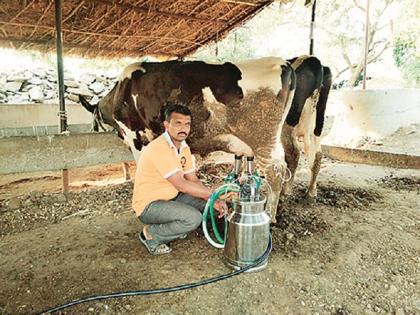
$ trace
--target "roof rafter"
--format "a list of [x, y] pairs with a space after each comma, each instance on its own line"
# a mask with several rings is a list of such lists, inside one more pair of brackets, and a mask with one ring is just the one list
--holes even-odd
[[[173, 37], [163, 36], [141, 35], [134, 35], [114, 34], [93, 32], [81, 31], [73, 29], [62, 28], [63, 33], [71, 33], [87, 35], [113, 38], [132, 39], [151, 39], [171, 41], [179, 41], [200, 46], [201, 46], [200, 42], [183, 39]], [[51, 26], [38, 25], [22, 23], [14, 23], [4, 22], [0, 21], [0, 24], [10, 25], [18, 27], [36, 28], [48, 30], [54, 32], [56, 28]], [[22, 43], [27, 39], [21, 39]], [[32, 41], [28, 38], [28, 42]]]
[[[129, 55], [138, 54], [137, 50], [118, 49], [110, 48], [103, 49], [99, 48], [94, 48], [89, 45], [79, 45], [69, 44], [64, 47], [65, 50], [77, 49], [88, 50], [100, 51], [107, 52], [113, 52], [116, 54], [124, 54]], [[18, 38], [8, 37], [0, 37], [0, 41], [5, 41], [20, 44], [30, 44], [41, 45], [47, 47], [52, 50], [55, 49], [55, 39], [47, 40], [23, 40]], [[165, 52], [152, 52], [155, 54], [159, 54], [171, 57], [177, 57], [177, 55], [172, 55]]]
[[[139, 7], [129, 4], [125, 4], [118, 2], [114, 0], [89, 0], [89, 2], [94, 3], [118, 7], [123, 9], [127, 9], [138, 12], [147, 14], [158, 15], [177, 19], [181, 19], [197, 21], [211, 21], [215, 22], [214, 19], [204, 18], [197, 17], [184, 14], [171, 13], [154, 10], [150, 8], [143, 7]], [[220, 20], [219, 23], [227, 24], [229, 22], [224, 20]]]

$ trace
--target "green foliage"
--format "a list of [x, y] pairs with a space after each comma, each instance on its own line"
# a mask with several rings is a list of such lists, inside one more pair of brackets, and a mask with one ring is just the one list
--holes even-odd
[[281, 12], [279, 4], [273, 4], [265, 9], [244, 25], [236, 29], [222, 40], [215, 40], [215, 42], [200, 49], [193, 55], [193, 58], [202, 60], [223, 62], [228, 61], [241, 60], [254, 58], [258, 56], [257, 50], [264, 46], [270, 46], [271, 42], [270, 41], [276, 40], [272, 35], [274, 28], [282, 23], [285, 17]]
[[412, 40], [404, 40], [398, 37], [395, 41], [393, 53], [396, 65], [399, 67], [401, 67], [408, 63], [413, 61], [413, 59], [415, 56], [415, 49], [416, 51], [415, 42]]
[[[272, 55], [288, 58], [306, 53], [310, 42], [305, 35], [309, 34], [310, 8], [304, 8], [299, 1], [292, 4], [284, 5], [274, 4], [268, 7], [243, 26], [237, 29], [224, 39], [201, 49], [195, 54], [194, 58], [211, 61], [223, 62]], [[323, 0], [317, 2], [317, 7], [315, 29], [315, 54], [338, 75], [345, 76], [350, 85], [357, 84], [363, 69], [366, 14], [366, 0]], [[420, 27], [420, 0], [370, 0], [370, 35], [368, 59], [369, 65], [377, 62], [392, 63], [389, 52], [393, 51], [395, 63], [400, 70], [405, 81], [405, 86], [419, 85], [419, 58], [415, 35]]]
[[252, 32], [248, 27], [244, 27], [239, 29], [235, 32], [229, 35], [221, 41], [217, 41], [213, 44], [205, 47], [199, 50], [194, 54], [194, 58], [203, 60], [224, 62], [229, 61], [241, 59], [249, 59], [254, 57], [254, 50], [252, 46], [252, 40], [251, 36]]
[[398, 37], [395, 41], [395, 45], [393, 51], [393, 55], [395, 63], [402, 72], [404, 78], [409, 85], [418, 86], [420, 85], [420, 57], [416, 55], [416, 44], [414, 38], [409, 39], [405, 39]]

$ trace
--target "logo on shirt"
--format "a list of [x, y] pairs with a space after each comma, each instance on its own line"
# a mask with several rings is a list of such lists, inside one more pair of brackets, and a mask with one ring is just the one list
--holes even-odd
[[183, 170], [185, 169], [186, 163], [187, 162], [186, 157], [182, 156], [180, 160], [181, 165]]

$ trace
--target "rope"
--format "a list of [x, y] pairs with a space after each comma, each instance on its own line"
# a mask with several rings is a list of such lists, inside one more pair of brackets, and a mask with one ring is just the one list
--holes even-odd
[[59, 110], [57, 114], [57, 116], [61, 119], [59, 120], [63, 119], [67, 119], [67, 111], [64, 110], [64, 111]]

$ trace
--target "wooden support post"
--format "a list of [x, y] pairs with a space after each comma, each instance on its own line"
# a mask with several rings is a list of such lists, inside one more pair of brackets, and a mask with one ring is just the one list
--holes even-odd
[[121, 164], [123, 165], [122, 166], [125, 180], [128, 181], [131, 179], [129, 168], [129, 164], [125, 162]]
[[67, 195], [69, 191], [69, 174], [68, 169], [63, 169], [62, 172], [62, 190], [63, 194]]

